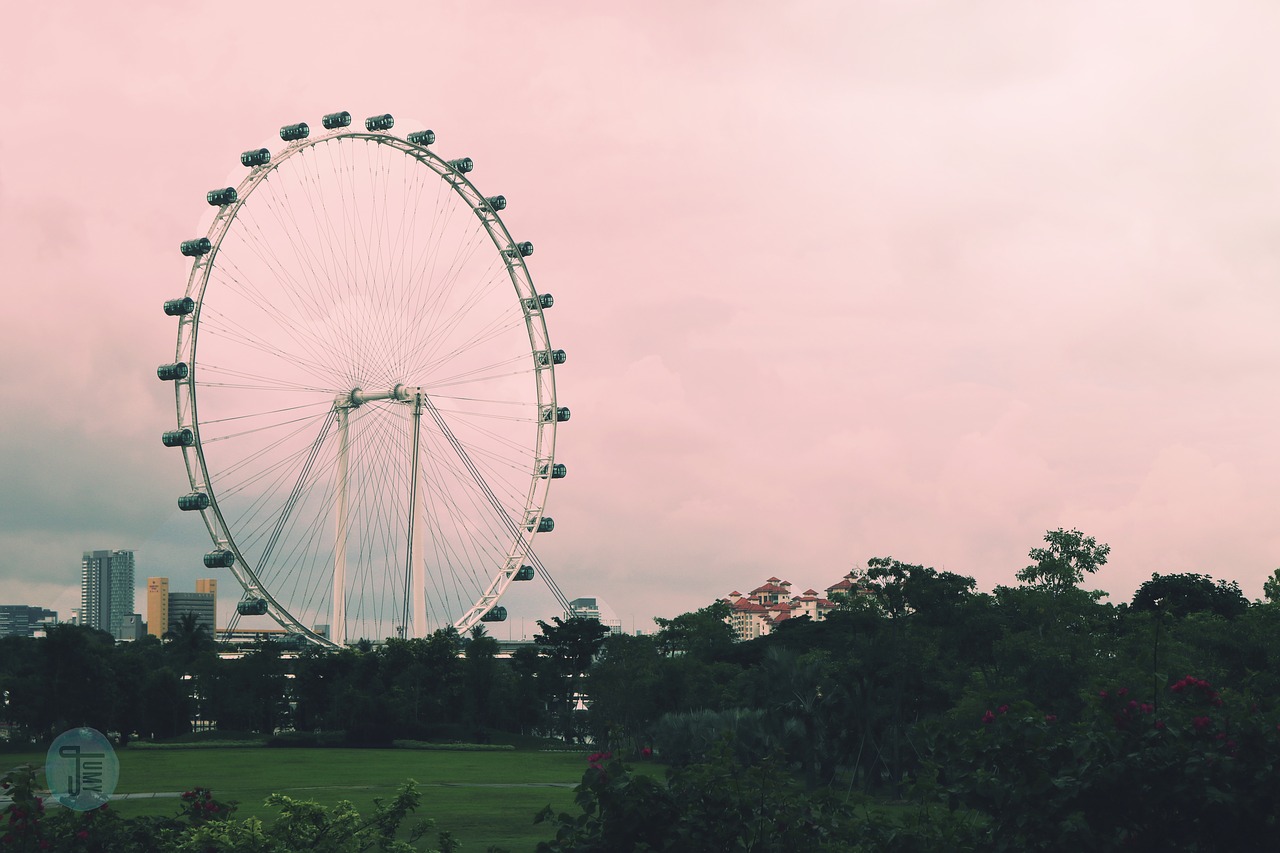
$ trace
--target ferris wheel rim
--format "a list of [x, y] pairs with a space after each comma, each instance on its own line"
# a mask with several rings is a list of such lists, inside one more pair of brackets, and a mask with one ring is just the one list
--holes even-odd
[[[196, 388], [200, 365], [198, 354], [201, 309], [224, 240], [232, 232], [241, 210], [257, 189], [291, 159], [320, 146], [347, 141], [364, 141], [394, 149], [431, 170], [472, 212], [505, 264], [507, 275], [522, 308], [531, 354], [551, 350], [545, 315], [536, 303], [538, 295], [518, 245], [489, 201], [461, 171], [426, 147], [385, 131], [339, 129], [290, 142], [264, 164], [253, 166], [235, 189], [235, 200], [219, 208], [206, 234], [210, 250], [194, 259], [184, 296], [196, 304], [189, 318], [180, 318], [175, 361], [189, 364], [190, 375], [186, 381], [175, 383], [175, 399], [179, 428], [193, 431], [193, 444], [182, 447], [191, 490], [208, 495], [208, 506], [200, 511], [215, 548], [224, 548], [234, 553], [234, 563], [228, 567], [247, 595], [268, 601], [268, 614], [281, 625], [323, 646], [339, 645], [298, 619], [274, 593], [243, 553], [219, 503], [217, 477], [211, 476], [200, 431], [199, 397]], [[538, 467], [544, 465], [548, 471], [554, 466], [557, 417], [543, 418], [540, 413], [557, 411], [554, 364], [548, 363], [534, 372], [537, 413], [536, 438], [523, 521], [533, 518], [540, 522], [545, 511], [551, 475], [538, 476]], [[532, 525], [510, 545], [506, 565], [496, 567], [492, 579], [470, 608], [454, 621], [453, 627], [462, 632], [479, 623], [506, 591], [515, 576], [512, 558], [529, 551], [538, 526]]]

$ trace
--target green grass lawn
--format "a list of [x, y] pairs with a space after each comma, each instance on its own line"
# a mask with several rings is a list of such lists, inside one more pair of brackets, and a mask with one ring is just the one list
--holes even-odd
[[[120, 777], [117, 793], [182, 791], [198, 785], [210, 788], [218, 800], [239, 802], [237, 817], [267, 817], [272, 813], [261, 805], [268, 793], [280, 793], [329, 805], [345, 799], [354, 803], [363, 813], [377, 796], [388, 800], [403, 781], [412, 778], [420, 784], [424, 800], [418, 816], [435, 819], [438, 829], [451, 831], [471, 853], [496, 845], [518, 853], [532, 850], [538, 841], [551, 838], [550, 826], [533, 824], [534, 815], [549, 803], [556, 811], [573, 809], [572, 785], [577, 784], [586, 765], [582, 754], [526, 751], [479, 752], [367, 749], [231, 748], [196, 750], [119, 751]], [[177, 799], [121, 800], [112, 805], [124, 816], [176, 813]], [[0, 755], [0, 763], [4, 768], [27, 762], [43, 767], [44, 753]]]

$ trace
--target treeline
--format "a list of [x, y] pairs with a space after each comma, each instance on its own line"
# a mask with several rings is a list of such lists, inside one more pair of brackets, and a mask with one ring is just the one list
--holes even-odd
[[[395, 738], [475, 741], [533, 735], [595, 744], [577, 800], [584, 813], [554, 816], [557, 839], [547, 851], [730, 849], [782, 850], [1269, 850], [1280, 821], [1280, 570], [1265, 584], [1265, 600], [1250, 603], [1235, 584], [1199, 574], [1155, 574], [1125, 603], [1086, 589], [1086, 579], [1106, 565], [1109, 548], [1076, 530], [1049, 531], [1010, 584], [982, 593], [971, 578], [887, 557], [873, 559], [854, 578], [854, 591], [824, 620], [790, 619], [757, 641], [734, 643], [723, 601], [666, 621], [651, 636], [610, 635], [593, 619], [544, 622], [534, 644], [505, 659], [482, 630], [288, 657], [273, 643], [258, 644], [239, 659], [220, 659], [211, 640], [193, 628], [167, 640], [115, 645], [101, 632], [60, 626], [42, 640], [0, 639], [0, 715], [26, 739], [45, 740], [75, 724], [156, 739], [189, 733], [193, 721], [216, 721], [219, 731], [255, 732], [319, 743], [384, 744]], [[665, 786], [624, 763], [652, 756], [670, 767]], [[916, 804], [896, 817], [866, 811], [858, 799]]]
[[[727, 737], [742, 756], [781, 753], [811, 786], [851, 783], [870, 792], [897, 792], [927, 758], [926, 724], [968, 726], [999, 707], [1016, 706], [1069, 722], [1081, 719], [1097, 691], [1124, 685], [1140, 702], [1155, 705], [1173, 681], [1191, 673], [1230, 692], [1247, 692], [1269, 711], [1280, 692], [1280, 604], [1247, 602], [1237, 585], [1194, 574], [1153, 575], [1128, 602], [1114, 604], [1083, 588], [1085, 578], [1105, 565], [1109, 549], [1077, 531], [1050, 531], [1012, 584], [981, 593], [972, 578], [888, 558], [874, 558], [856, 578], [856, 591], [824, 620], [789, 619], [768, 636], [746, 643], [734, 642], [723, 601], [666, 621], [651, 636], [611, 635], [591, 619], [544, 622], [534, 645], [500, 659], [497, 642], [480, 628], [463, 637], [453, 631], [330, 652], [312, 648], [294, 657], [275, 642], [259, 642], [238, 659], [219, 659], [217, 644], [190, 620], [164, 642], [151, 638], [123, 645], [92, 629], [58, 626], [43, 639], [0, 638], [0, 716], [24, 740], [46, 741], [76, 724], [148, 739], [170, 738], [215, 725], [219, 731], [316, 737], [323, 743], [382, 744], [396, 738], [479, 741], [501, 734], [554, 737], [632, 754], [649, 747], [674, 764], [698, 759]], [[1268, 596], [1280, 597], [1280, 579], [1267, 584]]]
[[606, 630], [592, 619], [554, 620], [544, 626], [535, 645], [500, 659], [498, 642], [478, 628], [465, 637], [452, 630], [439, 631], [424, 639], [391, 639], [377, 647], [367, 643], [335, 652], [309, 648], [300, 653], [279, 642], [262, 641], [246, 649], [241, 657], [221, 658], [219, 645], [190, 619], [163, 642], [153, 637], [117, 645], [107, 632], [69, 625], [55, 626], [45, 638], [0, 638], [0, 721], [9, 723], [20, 742], [45, 742], [71, 727], [85, 725], [118, 735], [123, 744], [133, 737], [168, 739], [211, 728], [221, 733], [273, 735], [295, 743], [382, 745], [396, 738], [483, 742], [494, 733], [572, 738], [579, 733], [580, 684]]

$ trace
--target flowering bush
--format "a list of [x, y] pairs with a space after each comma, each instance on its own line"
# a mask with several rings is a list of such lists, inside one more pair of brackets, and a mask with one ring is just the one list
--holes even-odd
[[933, 749], [934, 776], [953, 806], [975, 810], [990, 819], [990, 850], [1091, 850], [1152, 849], [1195, 851], [1274, 850], [1280, 794], [1280, 730], [1253, 704], [1223, 696], [1206, 681], [1187, 675], [1147, 703], [1131, 696], [1127, 687], [1100, 690], [1085, 719], [1074, 725], [1059, 724], [1052, 716], [1035, 713], [996, 714], [989, 711], [970, 730], [949, 737], [940, 736]]

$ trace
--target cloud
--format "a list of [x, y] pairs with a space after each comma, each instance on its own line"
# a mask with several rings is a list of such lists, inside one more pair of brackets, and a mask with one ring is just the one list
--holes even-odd
[[1280, 467], [1269, 440], [1280, 355], [1272, 320], [1279, 311], [1275, 149], [1280, 133], [1272, 38], [1280, 11], [1265, 2], [1032, 5], [1018, 2], [858, 4], [657, 4], [595, 8], [389, 4], [356, 11], [347, 6], [176, 8], [123, 25], [109, 11], [24, 8], [6, 14], [21, 37], [0, 61], [7, 96], [0, 133], [0, 255], [6, 258], [0, 384], [4, 594], [46, 594], [23, 577], [77, 579], [80, 550], [154, 539], [157, 565], [185, 566], [205, 546], [180, 532], [171, 501], [185, 485], [181, 463], [157, 441], [172, 422], [170, 390], [151, 377], [172, 356], [174, 327], [158, 305], [184, 289], [188, 267], [175, 245], [198, 232], [205, 190], [234, 180], [238, 152], [273, 142], [277, 126], [343, 108], [433, 127], [440, 151], [476, 159], [476, 185], [508, 196], [511, 233], [535, 242], [534, 284], [555, 295], [550, 336], [571, 358], [557, 375], [560, 402], [574, 409], [557, 445], [571, 475], [550, 491], [557, 532], [538, 541], [562, 588], [605, 597], [622, 617], [675, 614], [773, 574], [820, 588], [869, 556], [888, 554], [977, 576], [982, 587], [1010, 581], [1046, 528], [1078, 526], [1114, 546], [1111, 564], [1095, 579], [1122, 599], [1152, 571], [1211, 570], [1258, 596], [1277, 549], [1264, 517]]

